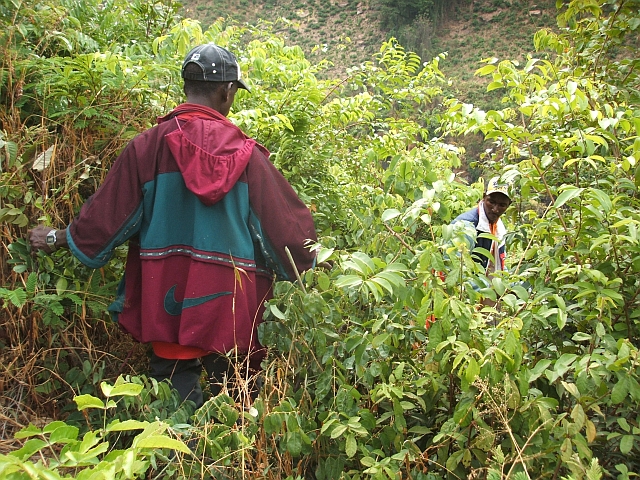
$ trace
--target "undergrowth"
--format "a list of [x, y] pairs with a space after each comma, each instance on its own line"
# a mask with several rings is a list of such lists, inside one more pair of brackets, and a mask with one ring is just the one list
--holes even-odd
[[[425, 61], [393, 39], [383, 42], [369, 61], [352, 66], [340, 80], [327, 75], [328, 62], [314, 63], [268, 24], [242, 25], [222, 19], [206, 27], [179, 14], [180, 6], [168, 0], [153, 2], [39, 2], [34, 6], [1, 0], [0, 113], [0, 303], [0, 414], [4, 420], [0, 476], [7, 478], [138, 478], [397, 479], [506, 478], [626, 479], [640, 474], [638, 299], [640, 265], [638, 60], [626, 43], [637, 38], [639, 1], [568, 2], [557, 12], [561, 33], [543, 29], [533, 36], [534, 51], [524, 61], [489, 59], [476, 72], [500, 98], [500, 107], [489, 110], [445, 94], [444, 55]], [[262, 391], [255, 403], [237, 402], [223, 391], [196, 411], [165, 384], [145, 378], [147, 347], [132, 343], [109, 318], [106, 310], [125, 265], [125, 245], [102, 270], [89, 270], [67, 253], [32, 255], [25, 241], [27, 229], [41, 221], [62, 229], [99, 184], [126, 142], [182, 100], [178, 73], [183, 56], [193, 44], [213, 40], [236, 51], [253, 93], [239, 92], [230, 119], [272, 151], [271, 158], [312, 211], [319, 235], [318, 260], [330, 268], [309, 270], [296, 284], [276, 283], [259, 336], [268, 350]], [[471, 160], [479, 175], [499, 173], [516, 184], [518, 198], [504, 217], [509, 228], [509, 271], [488, 278], [471, 258], [472, 231], [451, 228], [452, 218], [477, 204], [483, 192], [483, 182], [466, 182], [459, 169]], [[466, 134], [475, 139], [477, 157], [470, 158], [458, 142]]]

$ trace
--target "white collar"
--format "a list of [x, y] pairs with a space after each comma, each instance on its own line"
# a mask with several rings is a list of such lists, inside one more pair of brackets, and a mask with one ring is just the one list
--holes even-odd
[[[489, 233], [491, 232], [490, 223], [486, 215], [484, 208], [484, 201], [481, 201], [478, 208], [479, 210], [479, 221], [476, 229], [480, 231]], [[507, 232], [505, 227], [501, 219], [498, 219], [496, 225], [497, 227], [496, 232], [496, 236], [500, 241], [502, 245], [504, 236]]]

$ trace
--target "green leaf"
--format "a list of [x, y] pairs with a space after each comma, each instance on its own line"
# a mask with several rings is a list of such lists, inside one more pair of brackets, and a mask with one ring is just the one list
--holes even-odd
[[289, 119], [285, 115], [281, 114], [276, 114], [276, 117], [284, 124], [287, 129], [293, 132], [295, 130], [292, 125]]
[[459, 450], [454, 452], [450, 455], [449, 456], [446, 461], [446, 467], [448, 471], [454, 471], [457, 469], [458, 465], [462, 460], [465, 451], [463, 450]]
[[592, 336], [586, 333], [582, 332], [577, 332], [573, 335], [572, 339], [577, 342], [586, 341], [590, 341], [592, 338]]
[[24, 428], [17, 432], [14, 436], [17, 439], [27, 438], [33, 436], [40, 435], [43, 433], [41, 429], [31, 424], [28, 425], [28, 426]]
[[286, 432], [283, 443], [288, 453], [295, 457], [300, 455], [302, 448], [302, 434], [298, 431], [293, 432]]
[[384, 344], [390, 338], [391, 334], [387, 333], [383, 333], [376, 335], [371, 342], [371, 346], [374, 348], [377, 348]]
[[362, 273], [369, 274], [375, 271], [376, 268], [374, 262], [371, 257], [366, 254], [362, 252], [356, 251], [351, 255], [351, 259], [359, 265], [360, 269], [358, 270]]
[[331, 285], [329, 276], [325, 273], [323, 272], [319, 272], [317, 276], [318, 285], [321, 291], [328, 291]]
[[43, 429], [43, 433], [45, 434], [47, 433], [51, 433], [60, 428], [68, 426], [65, 422], [61, 421], [53, 421], [45, 426]]
[[580, 430], [585, 425], [587, 418], [583, 408], [581, 404], [577, 403], [572, 410], [570, 415]]
[[404, 279], [400, 274], [390, 271], [385, 270], [375, 275], [374, 279], [378, 278], [382, 278], [394, 286], [399, 287], [405, 284]]
[[6, 142], [5, 147], [9, 155], [9, 163], [14, 163], [17, 157], [18, 149], [18, 145], [14, 142], [8, 141], [10, 142]]
[[556, 304], [560, 310], [565, 311], [566, 309], [566, 304], [563, 298], [560, 296], [556, 294], [554, 294], [553, 297], [556, 302]]
[[407, 266], [405, 264], [394, 262], [396, 263], [391, 263], [387, 265], [381, 273], [398, 272], [405, 272], [409, 270]]
[[270, 303], [269, 308], [270, 312], [277, 318], [281, 320], [285, 320], [286, 318], [285, 314], [275, 305]]
[[612, 201], [611, 200], [607, 193], [599, 189], [594, 188], [589, 190], [589, 195], [596, 201], [596, 205], [599, 204], [600, 209], [605, 213], [609, 213], [613, 207]]
[[128, 383], [124, 383], [126, 384], [115, 385], [108, 396], [110, 397], [117, 396], [138, 396], [143, 389], [143, 386], [138, 384]]
[[82, 440], [82, 441], [77, 448], [77, 451], [82, 454], [86, 453], [100, 441], [100, 439], [97, 432], [93, 431], [86, 432]]
[[358, 262], [351, 260], [347, 260], [343, 262], [342, 263], [341, 267], [345, 270], [346, 270], [350, 269], [355, 271], [364, 276], [370, 273], [366, 267], [366, 265], [364, 265], [360, 262]]
[[104, 409], [105, 405], [103, 401], [98, 398], [88, 394], [79, 395], [74, 397], [74, 401], [76, 402], [77, 406], [80, 411], [84, 410], [88, 408], [95, 408]]
[[494, 277], [491, 281], [493, 288], [494, 288], [497, 295], [501, 296], [505, 293], [506, 289], [506, 286], [504, 282], [500, 278], [496, 277]]
[[362, 284], [362, 278], [356, 275], [339, 275], [335, 282], [335, 286], [342, 288], [348, 288], [356, 286]]
[[533, 369], [531, 369], [529, 373], [528, 382], [530, 383], [534, 381], [542, 375], [547, 368], [551, 365], [552, 361], [548, 359], [542, 359], [537, 362]]
[[20, 308], [24, 306], [26, 302], [27, 298], [27, 293], [21, 288], [13, 290], [8, 290], [6, 296], [14, 306]]
[[111, 396], [111, 391], [113, 390], [114, 386], [104, 381], [100, 383], [100, 385], [102, 392], [107, 398]]
[[520, 300], [525, 301], [529, 298], [530, 294], [529, 293], [526, 289], [519, 285], [513, 285], [515, 286], [511, 287], [512, 290]]
[[28, 295], [34, 295], [36, 286], [38, 277], [36, 272], [31, 272], [28, 277], [25, 287]]
[[[66, 462], [65, 462], [68, 466], [83, 464], [85, 465], [90, 464], [97, 464], [105, 461], [105, 458], [100, 456], [109, 451], [109, 442], [102, 442], [95, 447], [90, 449], [66, 450], [64, 454]], [[129, 449], [130, 454], [135, 453], [130, 450]]]
[[334, 251], [334, 249], [333, 248], [329, 248], [321, 247], [317, 252], [317, 263], [321, 263], [324, 262], [330, 258]]
[[394, 209], [388, 209], [383, 212], [382, 217], [382, 221], [386, 223], [387, 222], [392, 219], [395, 218], [401, 214], [400, 210]]
[[475, 71], [475, 75], [480, 76], [484, 76], [492, 73], [497, 69], [496, 65], [492, 65], [491, 64], [483, 66]]
[[333, 440], [341, 436], [347, 430], [347, 426], [341, 424], [334, 428], [330, 436]]
[[152, 435], [142, 438], [136, 437], [132, 445], [136, 448], [149, 448], [154, 449], [163, 448], [175, 450], [184, 453], [192, 453], [188, 446], [181, 441], [162, 435]]
[[331, 369], [325, 369], [319, 376], [316, 383], [316, 395], [318, 399], [322, 399], [332, 390], [334, 378]]
[[78, 427], [65, 425], [54, 430], [50, 435], [50, 443], [68, 443], [77, 439], [79, 431]]
[[467, 367], [464, 374], [467, 382], [472, 383], [476, 379], [480, 372], [480, 367], [475, 359], [476, 358], [471, 357], [467, 363]]
[[106, 428], [106, 432], [119, 431], [126, 431], [133, 430], [142, 429], [146, 428], [150, 423], [146, 421], [140, 421], [132, 419], [129, 419], [121, 422], [120, 420], [116, 419], [109, 424]]
[[563, 191], [557, 198], [554, 204], [554, 208], [559, 208], [572, 199], [578, 197], [584, 190], [584, 188], [569, 187]]
[[550, 381], [554, 382], [560, 377], [562, 377], [570, 370], [571, 366], [578, 356], [574, 354], [562, 354], [556, 361], [554, 365], [553, 370], [546, 370], [545, 374]]
[[632, 399], [636, 402], [640, 401], [640, 385], [636, 379], [632, 377], [626, 377], [628, 378], [629, 386], [629, 392], [631, 396]]
[[328, 428], [336, 422], [338, 421], [338, 419], [334, 417], [333, 417], [323, 423], [320, 434], [324, 434]]
[[359, 461], [361, 462], [363, 466], [371, 468], [372, 467], [377, 463], [376, 460], [371, 457], [367, 456], [365, 456]]
[[623, 297], [617, 292], [613, 290], [605, 288], [606, 289], [601, 289], [599, 293], [599, 296], [604, 296], [619, 301], [617, 302], [621, 302], [623, 301]]
[[623, 377], [619, 378], [618, 382], [614, 386], [611, 392], [611, 402], [613, 405], [621, 403], [627, 396], [629, 392], [629, 383], [627, 378], [623, 376]]
[[357, 450], [357, 443], [356, 439], [354, 435], [350, 433], [350, 434], [347, 435], [346, 439], [345, 452], [348, 458], [351, 458], [356, 454]]
[[623, 435], [620, 442], [620, 452], [625, 455], [631, 452], [632, 449], [634, 444], [634, 436], [632, 435]]
[[471, 415], [473, 407], [475, 403], [475, 399], [472, 397], [464, 397], [456, 406], [453, 417], [454, 421], [458, 424], [463, 427], [467, 425], [471, 419], [472, 415]]
[[67, 279], [63, 277], [59, 277], [57, 282], [56, 283], [56, 292], [58, 295], [62, 295], [67, 291], [68, 285]]
[[41, 439], [33, 438], [26, 441], [24, 445], [19, 449], [9, 453], [9, 455], [19, 458], [24, 461], [28, 459], [36, 453], [45, 447], [49, 445], [46, 441]]
[[631, 427], [625, 417], [620, 417], [616, 419], [617, 422], [624, 431], [628, 433], [629, 432], [631, 431]]
[[393, 294], [393, 287], [391, 283], [384, 278], [383, 278], [379, 275], [372, 278], [371, 281], [379, 285], [384, 289], [390, 294]]

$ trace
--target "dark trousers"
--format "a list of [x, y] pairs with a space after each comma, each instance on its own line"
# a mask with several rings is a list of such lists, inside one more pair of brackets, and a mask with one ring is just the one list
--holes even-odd
[[260, 384], [258, 371], [250, 366], [247, 356], [227, 356], [213, 353], [198, 359], [181, 360], [160, 358], [152, 352], [150, 360], [150, 375], [158, 381], [170, 380], [173, 386], [178, 392], [183, 400], [190, 400], [194, 402], [197, 409], [203, 405], [204, 399], [200, 381], [203, 368], [207, 373], [211, 395], [215, 396], [224, 390], [239, 403], [247, 403], [243, 400], [254, 400], [257, 396]]

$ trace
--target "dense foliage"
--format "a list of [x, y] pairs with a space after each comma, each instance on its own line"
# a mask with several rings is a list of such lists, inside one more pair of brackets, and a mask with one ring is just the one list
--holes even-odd
[[[560, 34], [540, 30], [534, 40], [538, 51], [523, 66], [511, 60], [488, 60], [477, 73], [490, 78], [488, 90], [503, 93], [505, 109], [485, 111], [442, 95], [441, 57], [425, 63], [392, 40], [383, 43], [378, 54], [340, 80], [318, 80], [324, 64], [314, 65], [267, 26], [241, 26], [218, 21], [204, 30], [199, 23], [180, 17], [174, 2], [72, 1], [0, 2], [0, 105], [0, 300], [1, 410], [6, 455], [0, 455], [1, 478], [249, 478], [382, 479], [517, 478], [626, 479], [640, 474], [639, 362], [640, 292], [640, 166], [639, 60], [633, 48], [640, 27], [639, 0], [577, 0], [559, 3]], [[270, 351], [262, 395], [247, 411], [222, 393], [195, 411], [166, 386], [144, 378], [145, 349], [122, 336], [104, 314], [122, 270], [125, 246], [106, 268], [92, 272], [66, 253], [31, 256], [25, 240], [27, 228], [42, 220], [63, 228], [101, 180], [124, 143], [182, 100], [178, 68], [189, 47], [210, 39], [237, 52], [253, 93], [239, 92], [230, 118], [273, 152], [272, 159], [313, 211], [319, 233], [318, 257], [333, 267], [307, 272], [297, 284], [278, 283], [260, 334]], [[458, 170], [465, 151], [454, 144], [459, 136], [480, 133], [491, 145], [480, 160], [488, 174], [498, 172], [514, 181], [519, 196], [509, 211], [509, 272], [487, 279], [471, 259], [466, 237], [448, 226], [453, 217], [479, 201], [482, 184], [465, 185]]]
[[406, 25], [418, 19], [422, 21], [439, 21], [444, 15], [445, 10], [451, 9], [460, 4], [466, 4], [471, 3], [467, 0], [455, 0], [451, 1], [443, 0], [379, 0], [381, 23], [384, 28], [392, 31], [400, 26]]

